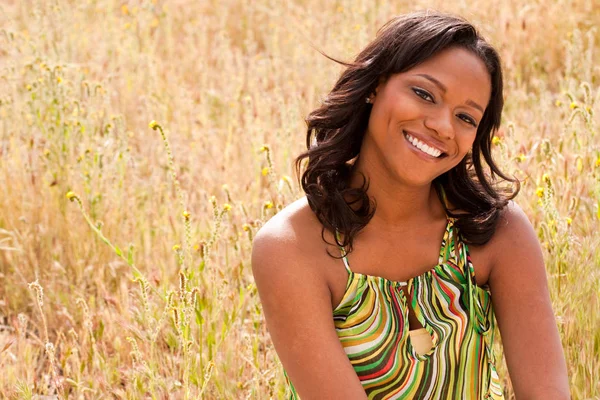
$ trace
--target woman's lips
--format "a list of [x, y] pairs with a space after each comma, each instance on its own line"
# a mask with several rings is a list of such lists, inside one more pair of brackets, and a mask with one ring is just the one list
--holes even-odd
[[405, 139], [409, 146], [409, 148], [422, 158], [428, 160], [439, 160], [446, 157], [447, 155], [446, 153], [442, 153], [439, 157], [435, 157], [423, 151], [414, 145], [408, 140], [407, 133], [406, 131], [403, 131], [403, 135]]

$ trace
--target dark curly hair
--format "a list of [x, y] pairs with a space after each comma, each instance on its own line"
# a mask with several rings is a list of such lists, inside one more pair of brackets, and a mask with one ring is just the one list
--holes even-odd
[[[492, 138], [500, 125], [503, 106], [503, 79], [500, 58], [496, 50], [482, 38], [474, 26], [459, 16], [431, 11], [422, 11], [395, 17], [379, 30], [375, 39], [365, 47], [351, 64], [337, 60], [321, 52], [324, 56], [346, 67], [331, 91], [325, 98], [320, 106], [307, 116], [307, 151], [295, 158], [296, 176], [300, 177], [301, 162], [307, 157], [306, 169], [301, 177], [301, 185], [306, 194], [309, 205], [323, 226], [322, 237], [325, 242], [324, 229], [343, 233], [343, 242], [336, 245], [347, 247], [351, 253], [354, 236], [367, 224], [374, 214], [376, 203], [372, 207], [367, 191], [369, 182], [362, 172], [363, 184], [360, 188], [350, 188], [350, 178], [359, 153], [372, 108], [364, 100], [374, 91], [381, 79], [385, 80], [394, 74], [407, 71], [443, 50], [452, 47], [464, 48], [477, 56], [484, 62], [491, 77], [491, 96], [477, 131], [472, 150], [457, 166], [434, 179], [437, 193], [449, 217], [456, 218], [455, 224], [467, 244], [484, 244], [491, 239], [502, 209], [519, 193], [520, 184], [517, 179], [506, 176], [493, 161], [491, 154]], [[497, 176], [518, 186], [515, 191], [497, 187]], [[448, 210], [444, 196], [456, 208]], [[484, 170], [483, 159], [491, 171], [488, 175]]]

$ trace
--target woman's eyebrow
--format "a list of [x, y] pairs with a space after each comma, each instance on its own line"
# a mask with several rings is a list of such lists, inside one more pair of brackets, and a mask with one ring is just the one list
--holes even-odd
[[[426, 74], [415, 74], [418, 76], [425, 78], [430, 81], [438, 87], [443, 93], [447, 93], [447, 87], [438, 80], [430, 75]], [[471, 99], [468, 99], [465, 103], [477, 109], [483, 113], [484, 113], [484, 111], [482, 107]]]

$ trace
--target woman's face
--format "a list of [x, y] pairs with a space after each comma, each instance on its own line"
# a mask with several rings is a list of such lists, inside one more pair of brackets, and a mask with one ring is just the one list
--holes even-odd
[[491, 95], [491, 81], [489, 72], [481, 59], [469, 51], [461, 48], [448, 48], [410, 70], [393, 75], [385, 82], [380, 83], [371, 99], [373, 104], [362, 150], [376, 151], [375, 159], [383, 161], [383, 167], [397, 179], [412, 185], [428, 184], [440, 175], [456, 166], [465, 156], [473, 144], [477, 130]]

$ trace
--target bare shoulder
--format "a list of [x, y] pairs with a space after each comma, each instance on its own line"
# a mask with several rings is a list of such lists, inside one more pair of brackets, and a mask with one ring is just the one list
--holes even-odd
[[[309, 206], [305, 196], [291, 203], [270, 219], [259, 229], [253, 241], [252, 258], [253, 271], [256, 265], [264, 269], [270, 265], [285, 269], [290, 269], [289, 273], [302, 274], [319, 272], [317, 268], [312, 271], [308, 271], [313, 263], [302, 262], [303, 269], [291, 271], [292, 265], [297, 264], [301, 260], [307, 261], [315, 249], [315, 238], [321, 239], [321, 231], [317, 228], [319, 222]], [[263, 260], [272, 260], [268, 263], [259, 262]], [[255, 274], [260, 271], [254, 271]]]
[[534, 229], [528, 217], [520, 206], [515, 202], [511, 200], [501, 212], [495, 231], [489, 244], [492, 259], [493, 259], [492, 267], [501, 260], [506, 261], [514, 257], [518, 257], [525, 253], [541, 253], [540, 244]]
[[506, 236], [515, 230], [520, 230], [524, 228], [531, 227], [531, 224], [528, 217], [519, 205], [515, 201], [511, 200], [503, 210], [498, 221], [497, 232], [502, 236]]
[[310, 209], [305, 197], [293, 202], [268, 220], [259, 230], [253, 240], [251, 260], [252, 270], [259, 292], [265, 293], [271, 290], [278, 292], [285, 286], [299, 286], [299, 283], [313, 287], [327, 287], [322, 275], [312, 261], [311, 254], [315, 249], [310, 243], [315, 235], [313, 231], [311, 218], [316, 218]]
[[[476, 273], [477, 284], [480, 286], [488, 285], [495, 265], [508, 261], [507, 257], [520, 257], [515, 248], [520, 245], [519, 249], [531, 252], [531, 250], [526, 250], [526, 246], [533, 247], [533, 252], [539, 245], [535, 233], [527, 216], [519, 205], [515, 201], [510, 201], [502, 211], [491, 239], [486, 243], [482, 245], [477, 245], [473, 244], [469, 246], [469, 250], [474, 266]], [[509, 252], [505, 251], [510, 248]]]
[[305, 196], [288, 205], [270, 219], [260, 228], [255, 237], [253, 245], [255, 245], [259, 242], [268, 242], [268, 244], [277, 244], [285, 247], [286, 251], [292, 250], [305, 251], [311, 237], [307, 235], [314, 233], [314, 222], [318, 221], [308, 204]]

